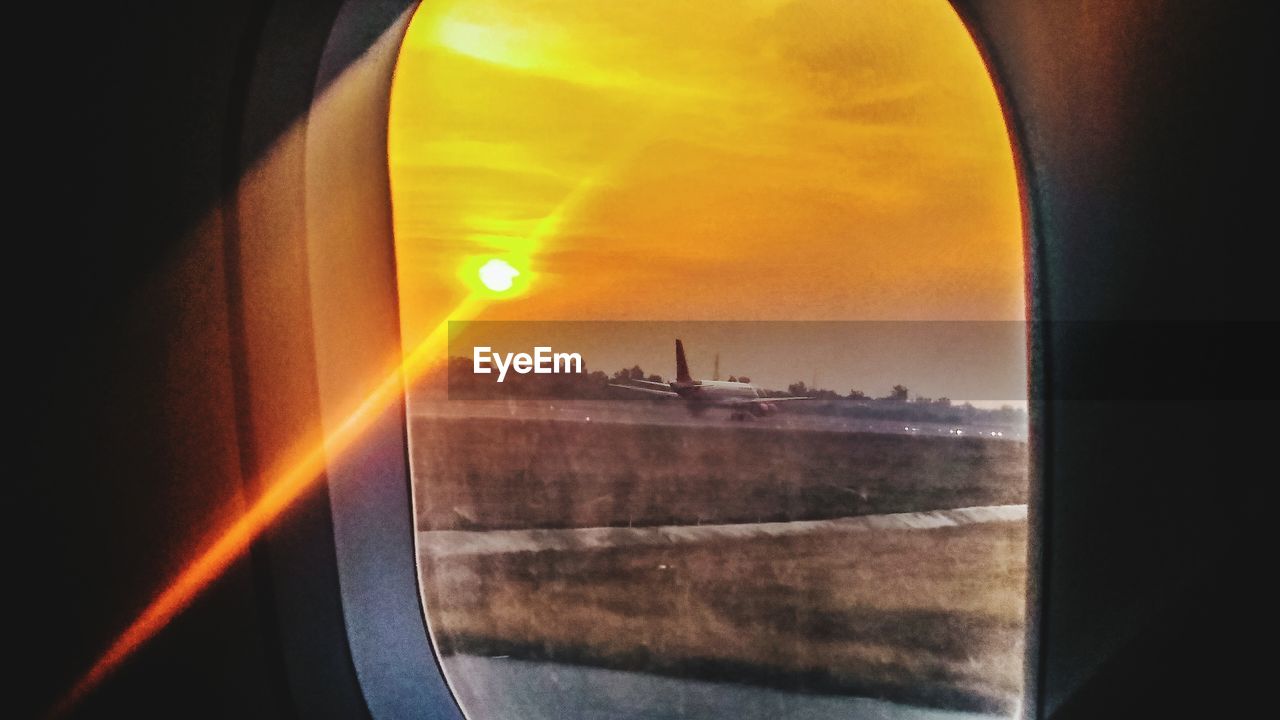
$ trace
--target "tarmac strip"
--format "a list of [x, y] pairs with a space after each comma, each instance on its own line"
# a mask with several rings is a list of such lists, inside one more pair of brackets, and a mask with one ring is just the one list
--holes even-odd
[[881, 530], [923, 530], [981, 524], [1019, 522], [1027, 519], [1027, 505], [983, 506], [931, 511], [860, 516], [826, 520], [683, 526], [663, 526], [634, 528], [618, 527], [473, 531], [434, 530], [418, 532], [419, 550], [434, 558], [525, 552], [585, 550], [623, 547], [705, 543], [728, 539], [743, 540], [784, 537], [820, 533], [824, 534]]
[[498, 657], [448, 655], [441, 662], [469, 717], [557, 720], [564, 718], [592, 718], [612, 720], [717, 720], [827, 720], [856, 717], [865, 720], [996, 720], [1010, 715], [993, 715], [918, 707], [872, 698], [783, 691], [740, 684], [665, 677], [643, 673]]

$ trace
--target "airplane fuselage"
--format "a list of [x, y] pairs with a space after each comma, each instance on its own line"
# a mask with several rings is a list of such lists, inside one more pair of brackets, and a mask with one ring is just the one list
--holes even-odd
[[731, 409], [733, 419], [745, 419], [749, 417], [762, 417], [771, 415], [777, 411], [777, 407], [774, 403], [760, 402], [761, 399], [769, 397], [766, 391], [751, 384], [732, 381], [694, 380], [683, 382], [671, 382], [670, 386], [686, 403], [692, 413], [697, 414], [710, 407], [725, 407]]
[[688, 400], [697, 400], [714, 404], [723, 401], [742, 400], [746, 399], [751, 400], [768, 397], [764, 391], [751, 384], [738, 382], [707, 380], [697, 380], [690, 382], [670, 382], [672, 390]]

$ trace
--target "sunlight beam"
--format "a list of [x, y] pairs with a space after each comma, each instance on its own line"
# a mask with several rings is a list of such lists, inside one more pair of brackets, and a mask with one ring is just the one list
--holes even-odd
[[126, 659], [164, 627], [249, 547], [252, 541], [316, 481], [323, 476], [330, 462], [351, 448], [375, 420], [404, 397], [405, 388], [444, 359], [438, 349], [446, 343], [450, 320], [474, 317], [485, 304], [472, 295], [467, 297], [418, 344], [378, 385], [362, 402], [319, 442], [299, 449], [279, 472], [269, 473], [265, 492], [210, 545], [180, 572], [175, 578], [116, 639], [108, 649], [53, 709], [50, 716], [63, 717]]

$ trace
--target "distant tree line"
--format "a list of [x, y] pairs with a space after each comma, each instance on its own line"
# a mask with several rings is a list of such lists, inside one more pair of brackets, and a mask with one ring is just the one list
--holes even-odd
[[1025, 422], [1026, 412], [1008, 405], [994, 410], [978, 408], [969, 403], [956, 404], [948, 397], [930, 398], [921, 395], [909, 400], [909, 389], [902, 384], [895, 385], [882, 397], [872, 397], [859, 389], [851, 389], [844, 396], [832, 390], [811, 388], [801, 381], [789, 385], [786, 392], [770, 391], [773, 396], [805, 396], [815, 398], [817, 402], [788, 405], [788, 411], [804, 414], [815, 414], [857, 418], [952, 424], [981, 423], [1005, 424]]
[[[627, 384], [636, 380], [660, 383], [665, 382], [662, 375], [646, 372], [638, 365], [619, 369], [610, 374], [584, 367], [582, 374], [523, 374], [509, 373], [502, 384], [495, 382], [495, 375], [475, 374], [471, 357], [450, 357], [446, 368], [424, 381], [424, 385], [447, 388], [451, 399], [539, 398], [593, 400], [615, 399], [644, 400], [646, 395], [610, 388], [610, 384]], [[815, 398], [814, 402], [792, 403], [787, 405], [787, 412], [870, 419], [961, 424], [970, 423], [990, 423], [1001, 424], [1025, 422], [1026, 411], [1008, 406], [992, 410], [978, 408], [969, 403], [954, 404], [948, 397], [931, 398], [922, 396], [911, 398], [909, 389], [902, 384], [895, 385], [882, 397], [873, 397], [858, 389], [851, 389], [844, 395], [832, 390], [808, 387], [802, 380], [789, 385], [785, 391], [765, 391], [774, 397], [799, 396]], [[730, 376], [730, 381], [749, 382], [746, 376]]]

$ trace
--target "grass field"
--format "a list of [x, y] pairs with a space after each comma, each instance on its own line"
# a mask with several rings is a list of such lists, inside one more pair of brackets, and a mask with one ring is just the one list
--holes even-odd
[[985, 505], [1017, 504], [1026, 502], [1026, 444], [993, 439], [754, 429], [749, 427], [600, 424], [537, 420], [473, 419], [413, 418], [413, 458], [420, 529], [497, 529], [666, 525], [804, 520]]
[[[768, 686], [794, 691], [855, 694], [937, 707], [1010, 713], [1021, 696], [1026, 527], [1021, 521], [956, 527], [811, 534], [640, 547], [612, 547], [431, 557], [429, 546], [421, 559], [429, 620], [448, 669], [450, 654], [509, 656]], [[683, 428], [532, 421], [418, 418], [412, 432], [421, 530], [440, 530], [783, 521], [1025, 502], [1026, 445], [1006, 441], [818, 432], [769, 432], [731, 427]], [[454, 678], [454, 687], [466, 700], [466, 678]]]

